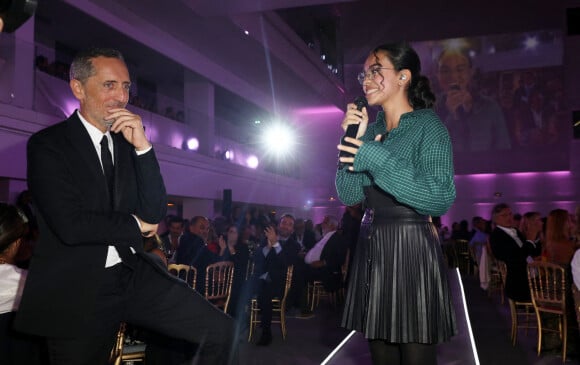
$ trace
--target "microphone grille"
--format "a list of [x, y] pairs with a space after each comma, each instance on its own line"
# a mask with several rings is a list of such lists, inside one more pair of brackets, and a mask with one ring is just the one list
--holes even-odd
[[366, 98], [361, 96], [355, 98], [354, 102], [356, 105], [358, 110], [362, 110], [363, 107], [368, 107], [368, 103]]

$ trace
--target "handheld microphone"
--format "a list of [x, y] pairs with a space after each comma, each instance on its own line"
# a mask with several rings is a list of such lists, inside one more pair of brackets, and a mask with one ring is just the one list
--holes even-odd
[[[457, 116], [460, 118], [461, 118], [465, 117], [466, 113], [465, 108], [464, 109], [463, 105], [459, 105], [456, 109]], [[455, 91], [460, 91], [460, 86], [456, 84], [452, 85], [451, 84], [450, 90]]]
[[[356, 138], [358, 132], [359, 126], [358, 124], [348, 124], [345, 134], [341, 140], [341, 144], [352, 147], [357, 147], [354, 144], [347, 142], [343, 139], [346, 137]], [[368, 107], [368, 103], [365, 97], [360, 96], [355, 98], [354, 102], [357, 106], [357, 110], [360, 111], [365, 107]], [[339, 157], [350, 157], [354, 156], [351, 153], [340, 150], [339, 153]], [[344, 163], [339, 161], [338, 168], [341, 169], [346, 166], [350, 166], [352, 164]]]

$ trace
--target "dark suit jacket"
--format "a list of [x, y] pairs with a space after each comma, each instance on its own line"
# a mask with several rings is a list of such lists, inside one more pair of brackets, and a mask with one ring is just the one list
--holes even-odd
[[143, 253], [143, 239], [133, 213], [146, 222], [155, 223], [160, 221], [166, 214], [166, 194], [158, 163], [153, 149], [138, 157], [133, 146], [126, 142], [121, 134], [113, 135], [115, 164], [114, 211], [110, 207], [106, 182], [98, 155], [88, 133], [75, 112], [69, 119], [36, 133], [29, 139], [27, 148], [28, 166], [28, 184], [38, 209], [38, 216], [40, 235], [33, 255], [27, 280], [16, 321], [16, 328], [22, 331], [45, 336], [74, 336], [83, 331], [87, 314], [93, 310], [98, 289], [104, 274], [108, 245], [130, 245], [139, 253]]
[[330, 238], [325, 245], [321, 253], [320, 260], [326, 261], [326, 265], [316, 270], [315, 276], [319, 277], [323, 282], [325, 290], [332, 292], [338, 290], [342, 284], [342, 266], [345, 261], [348, 247], [348, 241], [344, 235], [337, 231]]
[[530, 295], [527, 274], [527, 256], [535, 257], [540, 255], [542, 250], [540, 242], [536, 243], [535, 246], [530, 242], [528, 242], [521, 232], [517, 231], [518, 236], [524, 245], [520, 248], [513, 238], [500, 228], [496, 227], [492, 232], [490, 236], [490, 243], [493, 254], [499, 260], [505, 262], [507, 269], [507, 276], [505, 286], [505, 293], [507, 297], [517, 301], [530, 301]]
[[257, 279], [265, 273], [268, 273], [268, 280], [276, 288], [275, 295], [281, 295], [283, 290], [287, 270], [288, 266], [293, 265], [297, 262], [300, 248], [299, 244], [291, 238], [286, 241], [280, 243], [282, 248], [279, 254], [272, 248], [265, 257], [262, 250], [266, 245], [267, 241], [265, 240], [256, 250], [253, 256], [254, 260], [254, 278]]
[[175, 258], [176, 264], [184, 264], [193, 266], [197, 269], [197, 273], [195, 289], [204, 296], [205, 290], [205, 285], [206, 269], [208, 265], [215, 263], [219, 261], [224, 261], [229, 259], [229, 250], [225, 251], [223, 256], [220, 256], [210, 251], [200, 236], [186, 232], [181, 236], [180, 243], [176, 252]]
[[[302, 247], [303, 245], [306, 251], [310, 250], [315, 244], [316, 242], [314, 231], [309, 230], [305, 230], [303, 235], [302, 242]], [[295, 233], [292, 235], [293, 239], [297, 241], [297, 234]]]

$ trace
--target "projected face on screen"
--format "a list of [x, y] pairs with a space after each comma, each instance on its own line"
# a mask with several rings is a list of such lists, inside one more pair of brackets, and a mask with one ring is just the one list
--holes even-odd
[[[569, 159], [567, 147], [568, 116], [564, 114], [562, 79], [562, 37], [559, 31], [546, 30], [531, 34], [509, 34], [413, 43], [413, 47], [420, 50], [424, 71], [429, 77], [437, 96], [435, 109], [448, 130], [453, 144], [456, 174], [475, 173], [525, 171], [546, 171], [567, 169]], [[528, 37], [536, 37], [531, 42]]]

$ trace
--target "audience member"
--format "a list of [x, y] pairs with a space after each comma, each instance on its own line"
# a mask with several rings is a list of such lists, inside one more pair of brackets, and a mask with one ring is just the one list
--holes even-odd
[[[547, 219], [546, 230], [546, 256], [548, 261], [561, 265], [566, 269], [567, 274], [572, 273], [573, 280], [574, 267], [570, 269], [573, 257], [578, 247], [570, 238], [570, 217], [567, 211], [563, 209], [555, 209], [550, 212]], [[567, 352], [574, 354], [578, 347], [577, 322], [574, 307], [574, 300], [571, 291], [571, 283], [567, 283], [570, 286], [566, 287], [568, 339], [568, 345]], [[553, 349], [558, 351], [561, 346], [561, 340], [557, 334], [558, 328], [561, 324], [557, 317], [546, 313], [542, 313], [543, 322], [545, 328], [553, 329], [553, 332], [546, 333], [542, 338], [546, 351]]]
[[266, 227], [265, 232], [266, 239], [264, 241], [253, 255], [255, 264], [254, 273], [254, 277], [261, 323], [262, 333], [257, 345], [262, 346], [267, 346], [271, 344], [272, 340], [271, 324], [272, 316], [272, 299], [275, 297], [282, 297], [285, 283], [286, 274], [288, 266], [293, 265], [297, 259], [300, 246], [291, 238], [294, 228], [295, 218], [289, 214], [285, 214], [281, 218], [276, 229], [273, 225]]
[[181, 238], [180, 243], [175, 255], [175, 263], [180, 264], [184, 264], [193, 266], [197, 269], [196, 290], [201, 293], [205, 293], [205, 274], [207, 266], [216, 262], [227, 259], [228, 254], [224, 243], [218, 254], [211, 252], [207, 247], [207, 241], [209, 237], [210, 223], [207, 217], [201, 216], [194, 216], [191, 220], [189, 231], [184, 233]]
[[540, 90], [534, 90], [530, 93], [528, 103], [523, 103], [516, 110], [514, 116], [514, 132], [518, 145], [523, 146], [536, 146], [550, 144], [554, 144], [558, 139], [557, 121], [558, 113], [545, 103], [544, 98]]
[[575, 252], [578, 247], [576, 243], [571, 240], [571, 221], [568, 211], [561, 209], [555, 209], [550, 212], [547, 219], [546, 236], [546, 254], [548, 261], [557, 263], [567, 267], [570, 263]]
[[451, 239], [458, 240], [465, 240], [469, 241], [471, 238], [471, 233], [469, 232], [468, 221], [466, 220], [461, 220], [457, 226], [457, 228], [452, 231]]
[[27, 274], [27, 271], [18, 267], [15, 260], [20, 245], [26, 238], [28, 234], [28, 221], [24, 213], [14, 206], [0, 203], [0, 357], [1, 363], [6, 365], [21, 364], [31, 365], [48, 363], [43, 348], [41, 339], [36, 337], [18, 333], [13, 328], [13, 322], [15, 314], [18, 309]]
[[167, 231], [159, 236], [162, 243], [162, 248], [166, 256], [169, 263], [174, 263], [175, 259], [174, 255], [178, 248], [180, 239], [183, 234], [184, 227], [183, 226], [183, 218], [176, 216], [171, 216], [167, 223]]
[[326, 216], [321, 224], [323, 232], [323, 237], [306, 255], [304, 259], [305, 263], [309, 265], [311, 269], [309, 273], [308, 281], [321, 280], [323, 284], [324, 288], [328, 292], [335, 292], [342, 287], [342, 266], [345, 262], [348, 245], [346, 238], [342, 233], [337, 231], [338, 225], [338, 220], [332, 216]]
[[535, 236], [526, 237], [518, 230], [514, 228], [513, 215], [511, 208], [506, 203], [501, 203], [494, 206], [492, 210], [492, 221], [496, 225], [490, 236], [490, 246], [495, 257], [505, 263], [507, 268], [507, 276], [505, 286], [505, 295], [512, 300], [525, 302], [531, 300], [528, 283], [527, 272], [527, 264], [535, 257], [539, 256], [542, 251], [541, 241], [535, 240]]
[[297, 218], [295, 223], [294, 230], [294, 237], [296, 241], [301, 247], [302, 251], [306, 252], [312, 248], [316, 244], [314, 232], [310, 230], [306, 230], [305, 220], [301, 218]]
[[230, 260], [234, 262], [234, 274], [228, 312], [239, 321], [241, 321], [248, 301], [250, 292], [249, 285], [246, 285], [246, 274], [250, 257], [250, 252], [248, 244], [248, 240], [243, 240], [243, 235], [239, 234], [236, 224], [232, 224], [226, 228], [225, 240]]
[[517, 228], [518, 228], [525, 237], [534, 241], [538, 240], [544, 243], [543, 227], [543, 223], [542, 218], [540, 213], [535, 211], [526, 212], [522, 217]]
[[161, 239], [156, 233], [155, 235], [148, 237], [144, 237], [143, 241], [144, 245], [143, 249], [145, 252], [150, 253], [158, 257], [163, 267], [167, 267], [168, 263], [168, 260], [163, 249], [163, 245]]
[[472, 225], [475, 232], [474, 233], [469, 242], [469, 245], [475, 249], [476, 258], [478, 265], [481, 258], [482, 250], [486, 248], [489, 236], [486, 230], [486, 220], [479, 216], [477, 216], [472, 218]]

